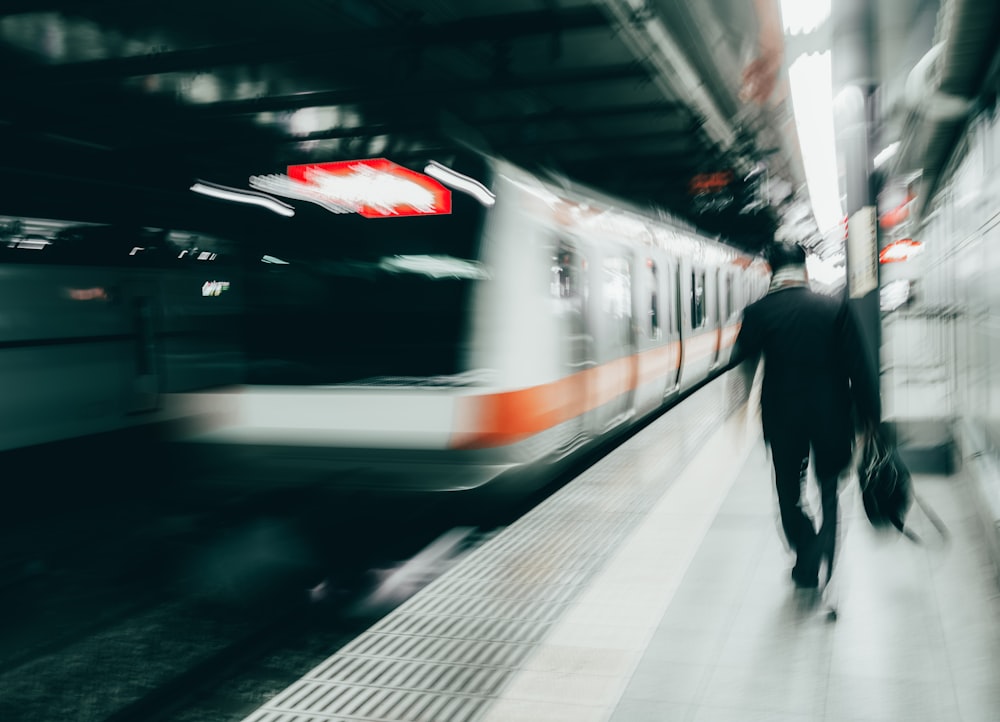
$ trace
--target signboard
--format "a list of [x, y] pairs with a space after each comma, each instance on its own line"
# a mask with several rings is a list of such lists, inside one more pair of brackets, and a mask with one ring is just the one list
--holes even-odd
[[923, 250], [923, 245], [919, 242], [909, 238], [905, 238], [893, 242], [884, 247], [879, 254], [879, 262], [883, 264], [888, 263], [905, 261]]
[[697, 174], [690, 179], [690, 190], [692, 194], [708, 193], [720, 191], [728, 186], [734, 180], [734, 173], [730, 170]]
[[355, 212], [367, 218], [377, 218], [447, 214], [451, 212], [451, 191], [430, 176], [406, 168], [384, 158], [295, 165], [288, 166], [287, 173], [290, 180], [308, 189], [309, 200], [319, 200], [348, 212]]
[[864, 206], [848, 218], [847, 249], [847, 273], [849, 294], [851, 298], [861, 298], [878, 287], [877, 222], [875, 206]]

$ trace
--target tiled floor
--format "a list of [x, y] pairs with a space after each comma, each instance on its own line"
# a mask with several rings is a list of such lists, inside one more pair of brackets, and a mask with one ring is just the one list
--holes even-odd
[[[967, 480], [960, 474], [952, 477], [916, 476], [916, 490], [947, 524], [953, 536], [946, 544], [918, 509], [911, 512], [911, 525], [929, 541], [920, 547], [896, 534], [874, 532], [864, 516], [854, 478], [845, 480], [841, 497], [841, 551], [833, 584], [824, 595], [795, 590], [788, 577], [791, 560], [781, 541], [768, 457], [752, 418], [738, 413], [721, 427], [567, 614], [484, 718], [489, 721], [608, 720], [615, 722], [884, 722], [1000, 722], [1000, 592], [977, 532]], [[650, 605], [662, 604], [651, 627], [645, 623]], [[616, 633], [596, 634], [602, 628], [618, 629]]]
[[[756, 417], [743, 406], [732, 415], [733, 388], [725, 378], [698, 392], [466, 559], [248, 719], [257, 722], [297, 719], [406, 720], [485, 722], [823, 722], [1000, 722], [1000, 592], [976, 529], [972, 497], [964, 477], [916, 477], [916, 489], [948, 524], [953, 538], [944, 545], [918, 510], [911, 513], [912, 525], [932, 542], [923, 548], [897, 535], [877, 535], [866, 522], [852, 478], [842, 492], [841, 552], [833, 585], [824, 596], [794, 590], [789, 578], [790, 559], [781, 542], [769, 464]], [[374, 663], [396, 671], [373, 677], [362, 672]]]
[[[931, 721], [996, 722], [1000, 719], [1000, 596], [975, 528], [968, 489], [964, 477], [916, 477], [917, 492], [943, 517], [954, 537], [945, 546], [918, 509], [912, 512], [912, 524], [927, 536], [930, 545], [921, 548], [897, 535], [875, 533], [868, 525], [851, 479], [842, 492], [842, 548], [833, 585], [825, 596], [794, 590], [787, 577], [790, 559], [780, 540], [766, 454], [758, 442], [702, 541], [610, 718], [616, 722], [683, 720], [693, 722], [766, 720], [776, 722], [823, 720], [831, 722]], [[835, 619], [828, 612], [832, 605], [839, 611]]]

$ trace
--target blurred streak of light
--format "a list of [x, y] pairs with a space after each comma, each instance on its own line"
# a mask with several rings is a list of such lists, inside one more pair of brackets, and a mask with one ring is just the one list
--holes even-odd
[[318, 190], [307, 184], [296, 181], [283, 174], [270, 174], [251, 176], [249, 182], [252, 187], [281, 195], [285, 197], [311, 202], [335, 214], [351, 213], [352, 209], [334, 202], [325, 196]]
[[890, 312], [899, 308], [909, 300], [911, 293], [911, 281], [907, 279], [898, 279], [885, 284], [880, 291], [880, 307], [883, 312]]
[[261, 259], [262, 262], [266, 263], [282, 265], [289, 265], [289, 262], [273, 256], [269, 255], [264, 255]]
[[73, 288], [67, 289], [67, 295], [73, 300], [81, 301], [98, 300], [109, 300], [109, 295], [104, 287], [93, 287], [91, 288]]
[[497, 197], [483, 184], [436, 161], [430, 161], [424, 169], [425, 173], [453, 189], [463, 192], [473, 197], [483, 205], [489, 207], [494, 206]]
[[831, 51], [798, 57], [789, 68], [789, 78], [796, 125], [811, 202], [818, 229], [825, 236], [838, 229], [844, 218], [840, 197], [836, 153], [833, 105]]
[[182, 84], [182, 90], [189, 101], [198, 104], [209, 104], [218, 102], [223, 99], [222, 88], [219, 79], [213, 75], [209, 74], [199, 74]]
[[192, 191], [220, 199], [253, 205], [258, 205], [282, 216], [291, 217], [296, 214], [293, 207], [269, 196], [251, 191], [247, 191], [219, 186], [199, 181], [189, 187]]
[[833, 287], [841, 285], [846, 277], [846, 267], [843, 263], [843, 258], [841, 255], [839, 264], [834, 261], [834, 257], [827, 259], [823, 259], [819, 256], [814, 254], [809, 254], [806, 259], [807, 263], [807, 269], [809, 278], [825, 285]]
[[874, 167], [878, 169], [896, 155], [901, 145], [901, 141], [897, 141], [890, 144], [876, 155], [874, 159]]
[[357, 615], [393, 607], [401, 603], [439, 576], [462, 555], [467, 540], [474, 531], [472, 527], [456, 527], [446, 532], [410, 559], [395, 567], [378, 573], [379, 580], [376, 588], [366, 599], [361, 601], [355, 611]]
[[226, 281], [206, 281], [202, 287], [202, 297], [218, 297], [225, 291], [229, 290], [230, 286], [230, 282]]
[[303, 108], [293, 112], [287, 121], [286, 126], [291, 134], [297, 136], [306, 136], [313, 133], [343, 126], [341, 118], [341, 110], [339, 106], [325, 106], [321, 107], [311, 107]]
[[785, 32], [792, 35], [812, 33], [829, 18], [831, 11], [831, 0], [781, 0], [781, 13]]
[[7, 245], [11, 248], [22, 248], [28, 250], [42, 250], [52, 243], [48, 240], [34, 239], [16, 239], [11, 241]]
[[390, 272], [402, 272], [422, 274], [435, 279], [444, 278], [463, 278], [475, 280], [489, 280], [491, 276], [487, 270], [479, 263], [442, 255], [398, 255], [393, 257], [383, 258], [378, 265], [383, 269]]

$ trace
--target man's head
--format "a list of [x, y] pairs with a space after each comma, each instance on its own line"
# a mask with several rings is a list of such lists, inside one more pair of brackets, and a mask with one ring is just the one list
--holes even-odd
[[765, 256], [767, 261], [771, 268], [772, 272], [776, 272], [781, 269], [791, 266], [805, 266], [806, 262], [806, 255], [804, 249], [800, 246], [796, 244], [784, 242], [775, 242], [766, 249]]

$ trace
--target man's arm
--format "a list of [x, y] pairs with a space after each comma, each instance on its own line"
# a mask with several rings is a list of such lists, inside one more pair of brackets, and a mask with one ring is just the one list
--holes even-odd
[[753, 305], [745, 308], [740, 329], [733, 350], [731, 360], [734, 366], [738, 366], [747, 388], [751, 387], [758, 367], [762, 350], [762, 340], [759, 330], [759, 324], [756, 318]]

